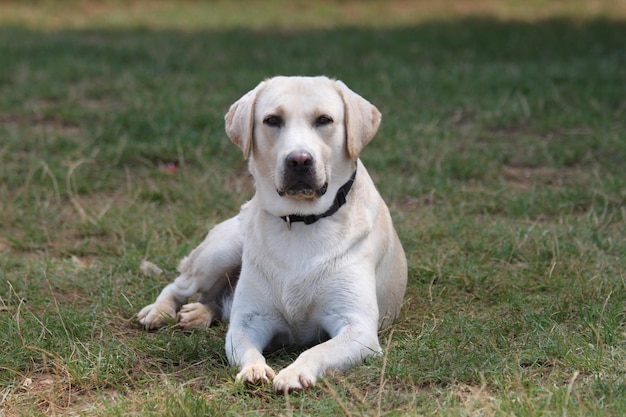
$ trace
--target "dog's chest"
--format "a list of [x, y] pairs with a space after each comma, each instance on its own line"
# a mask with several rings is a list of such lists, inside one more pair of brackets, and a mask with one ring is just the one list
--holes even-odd
[[243, 256], [243, 271], [247, 272], [239, 279], [255, 281], [252, 285], [262, 292], [266, 303], [272, 307], [284, 320], [293, 342], [300, 344], [314, 343], [323, 338], [322, 324], [327, 315], [341, 309], [337, 304], [341, 300], [343, 276], [350, 265], [349, 259], [353, 257], [359, 241], [335, 221], [323, 219], [312, 225], [293, 224], [290, 231], [287, 224], [280, 219], [253, 216], [247, 220], [257, 219], [247, 224]]
[[316, 285], [305, 286], [295, 283], [291, 285], [289, 283], [278, 296], [280, 302], [275, 306], [281, 313], [288, 326], [295, 343], [300, 344], [306, 344], [319, 341], [321, 339], [324, 332], [321, 326], [322, 316], [325, 310], [324, 306], [328, 301], [324, 296]]
[[333, 289], [341, 262], [341, 258], [329, 257], [327, 252], [322, 251], [317, 252], [306, 244], [300, 245], [296, 251], [294, 246], [271, 247], [271, 239], [266, 244], [262, 253], [257, 253], [254, 264], [260, 280], [265, 282], [265, 287], [268, 292], [268, 303], [272, 303], [287, 323], [296, 343], [309, 343], [320, 339], [320, 324], [324, 313], [333, 302]]
[[312, 311], [319, 301], [320, 297], [324, 297], [329, 279], [335, 274], [334, 268], [335, 262], [331, 262], [325, 257], [311, 255], [307, 257], [301, 257], [287, 258], [281, 257], [265, 258], [266, 262], [258, 264], [260, 272], [271, 290], [271, 298], [284, 309], [287, 315], [294, 318], [304, 311]]

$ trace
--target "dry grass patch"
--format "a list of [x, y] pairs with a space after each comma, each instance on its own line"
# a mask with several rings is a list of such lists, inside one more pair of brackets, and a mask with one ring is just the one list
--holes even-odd
[[520, 190], [528, 190], [539, 185], [548, 185], [557, 187], [571, 185], [575, 180], [581, 181], [581, 172], [579, 168], [564, 168], [542, 167], [527, 167], [503, 166], [503, 173], [504, 179], [514, 188]]
[[[514, 1], [484, 0], [475, 1], [459, 0], [446, 0], [435, 2], [425, 0], [359, 1], [353, 0], [338, 2], [327, 0], [290, 2], [282, 0], [261, 3], [247, 2], [214, 2], [205, 4], [190, 0], [176, 3], [160, 0], [137, 0], [125, 2], [112, 1], [54, 2], [45, 2], [34, 4], [13, 0], [0, 3], [0, 22], [54, 30], [62, 28], [88, 28], [96, 26], [113, 27], [149, 27], [153, 29], [175, 28], [184, 30], [195, 29], [222, 29], [230, 27], [282, 28], [291, 29], [333, 27], [337, 25], [390, 27], [415, 24], [434, 19], [447, 19], [476, 16], [491, 17], [506, 20], [524, 20], [533, 21], [557, 17], [569, 17], [581, 19], [596, 17], [619, 19], [626, 17], [626, 1], [597, 0], [592, 2], [581, 0], [555, 0], [538, 5]], [[280, 10], [282, 13], [267, 13], [268, 10]], [[248, 16], [255, 16], [257, 20], [250, 22]]]

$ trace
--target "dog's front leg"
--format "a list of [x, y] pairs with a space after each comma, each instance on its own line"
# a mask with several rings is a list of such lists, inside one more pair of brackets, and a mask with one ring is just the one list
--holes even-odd
[[240, 369], [235, 380], [247, 383], [254, 384], [267, 381], [275, 377], [275, 372], [268, 366], [262, 352], [264, 348], [268, 345], [277, 331], [276, 320], [270, 316], [250, 313], [233, 314], [226, 337], [226, 353], [230, 363]]
[[345, 326], [332, 338], [303, 352], [293, 363], [278, 373], [273, 382], [273, 389], [278, 392], [287, 392], [304, 389], [315, 385], [316, 381], [329, 370], [345, 370], [360, 363], [365, 359], [381, 352], [377, 334], [377, 327], [376, 323], [353, 322]]

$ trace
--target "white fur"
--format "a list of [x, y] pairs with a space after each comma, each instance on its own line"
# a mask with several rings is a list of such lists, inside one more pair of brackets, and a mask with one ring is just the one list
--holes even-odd
[[[241, 208], [239, 215], [214, 227], [203, 242], [180, 264], [180, 276], [163, 290], [155, 302], [140, 311], [138, 320], [147, 328], [160, 327], [170, 318], [186, 329], [209, 326], [213, 319], [230, 319], [226, 342], [226, 354], [231, 364], [239, 367], [238, 380], [253, 383], [273, 379], [274, 390], [285, 392], [312, 386], [329, 369], [346, 369], [381, 351], [377, 333], [379, 327], [388, 325], [398, 314], [405, 291], [407, 274], [406, 259], [385, 204], [376, 190], [358, 154], [374, 135], [380, 123], [380, 114], [374, 106], [339, 82], [323, 77], [277, 77], [263, 82], [233, 105], [226, 116], [226, 129], [229, 136], [243, 151], [255, 181], [256, 195]], [[313, 156], [312, 187], [318, 189], [327, 182], [327, 192], [313, 195], [281, 195], [276, 191], [285, 188], [285, 157], [294, 151], [305, 151]], [[357, 174], [346, 203], [335, 213], [312, 224], [293, 223], [290, 230], [280, 216], [324, 213], [332, 204], [338, 189], [349, 179], [356, 166]], [[305, 351], [290, 365], [277, 374], [268, 366], [262, 353], [266, 347], [277, 344], [315, 345]], [[279, 115], [284, 123], [278, 127], [263, 122], [269, 115]], [[329, 117], [333, 123], [315, 123], [320, 114]], [[184, 305], [195, 293], [201, 293], [198, 302]]]

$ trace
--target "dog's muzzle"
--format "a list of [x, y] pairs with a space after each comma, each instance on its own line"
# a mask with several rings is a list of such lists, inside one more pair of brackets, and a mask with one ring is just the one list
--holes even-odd
[[326, 192], [328, 187], [327, 183], [322, 184], [321, 186], [317, 184], [317, 178], [314, 158], [309, 152], [303, 151], [293, 151], [284, 159], [284, 175], [281, 189], [276, 189], [280, 196], [288, 196], [298, 198], [310, 199], [323, 196]]
[[320, 197], [326, 193], [328, 186], [326, 182], [321, 188], [317, 189], [312, 188], [310, 185], [298, 183], [291, 187], [284, 190], [277, 190], [277, 193], [282, 197], [286, 196], [296, 197], [300, 196], [309, 198]]

